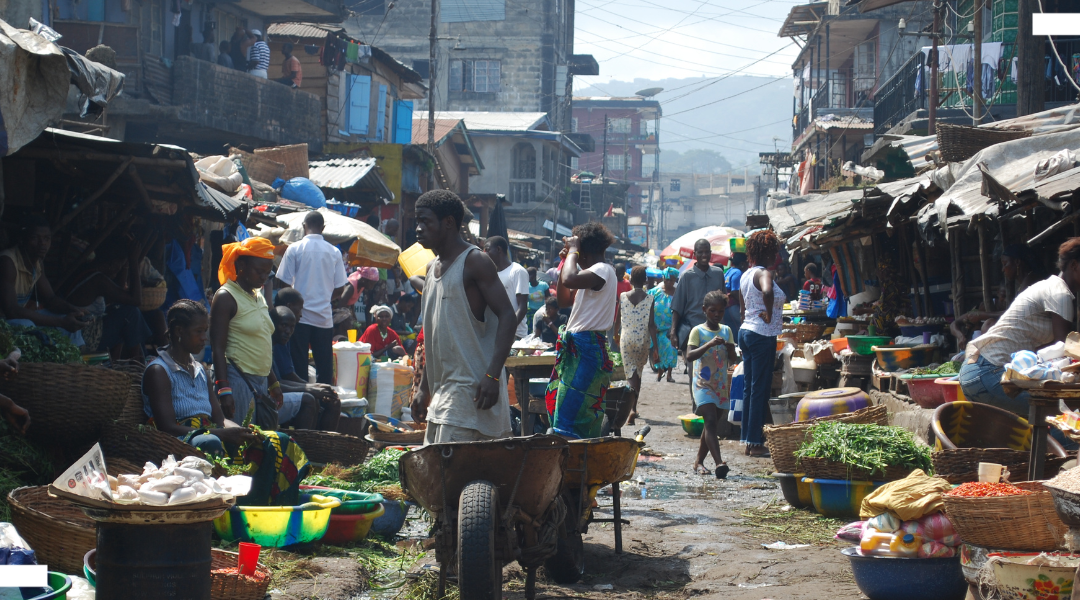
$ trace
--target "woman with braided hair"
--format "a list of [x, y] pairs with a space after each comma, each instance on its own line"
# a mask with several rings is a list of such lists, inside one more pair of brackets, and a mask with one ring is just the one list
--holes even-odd
[[738, 339], [744, 363], [744, 403], [741, 427], [741, 440], [746, 446], [746, 454], [755, 457], [769, 457], [768, 451], [764, 448], [763, 428], [771, 390], [772, 375], [776, 354], [776, 340], [782, 329], [782, 308], [787, 297], [773, 279], [773, 275], [767, 268], [775, 263], [780, 241], [772, 230], [759, 230], [750, 235], [746, 243], [746, 251], [749, 267], [741, 277], [739, 288], [742, 300], [742, 325], [739, 331]]

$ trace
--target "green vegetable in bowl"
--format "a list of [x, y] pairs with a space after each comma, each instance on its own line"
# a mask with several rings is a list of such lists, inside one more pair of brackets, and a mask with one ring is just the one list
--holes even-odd
[[914, 375], [936, 375], [944, 377], [957, 375], [963, 363], [956, 361], [951, 361], [942, 364], [935, 368], [925, 367], [914, 368], [910, 373]]
[[808, 431], [808, 438], [812, 435], [812, 441], [804, 442], [795, 453], [796, 458], [821, 458], [874, 472], [884, 472], [890, 465], [921, 469], [928, 474], [932, 472], [931, 453], [930, 448], [919, 444], [909, 430], [899, 427], [870, 424], [855, 424], [832, 421], [813, 425]]

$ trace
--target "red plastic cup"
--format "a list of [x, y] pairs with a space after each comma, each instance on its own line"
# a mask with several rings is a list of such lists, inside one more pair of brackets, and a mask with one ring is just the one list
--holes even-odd
[[256, 571], [258, 559], [261, 551], [261, 546], [257, 544], [241, 542], [239, 544], [238, 570], [240, 574], [249, 575], [254, 575]]

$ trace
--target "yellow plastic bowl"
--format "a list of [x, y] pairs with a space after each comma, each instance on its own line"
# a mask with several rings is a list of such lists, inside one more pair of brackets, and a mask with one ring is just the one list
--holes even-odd
[[335, 498], [313, 494], [301, 494], [301, 499], [308, 501], [296, 506], [234, 506], [213, 521], [214, 530], [223, 540], [256, 543], [262, 546], [280, 548], [318, 540], [323, 537], [329, 524], [332, 509], [339, 507], [342, 502]]

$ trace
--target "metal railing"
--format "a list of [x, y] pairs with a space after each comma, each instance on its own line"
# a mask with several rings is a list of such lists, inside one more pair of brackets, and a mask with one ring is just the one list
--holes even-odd
[[916, 81], [925, 64], [925, 56], [919, 51], [902, 65], [897, 72], [879, 87], [874, 106], [874, 136], [881, 135], [914, 111], [926, 108], [927, 95], [926, 91], [927, 81], [920, 81], [920, 89], [916, 90]]
[[795, 122], [793, 124], [793, 140], [798, 139], [800, 135], [804, 132], [814, 118], [818, 109], [829, 107], [829, 82], [825, 80], [812, 96], [807, 104], [796, 116]]

